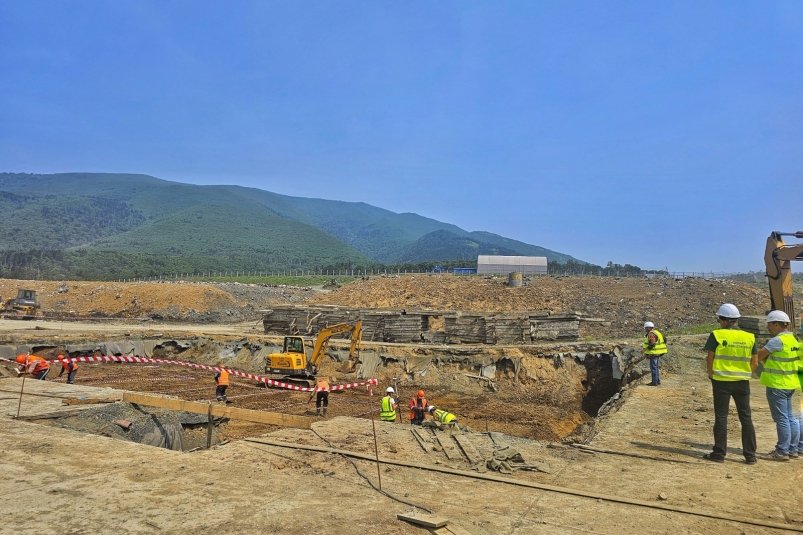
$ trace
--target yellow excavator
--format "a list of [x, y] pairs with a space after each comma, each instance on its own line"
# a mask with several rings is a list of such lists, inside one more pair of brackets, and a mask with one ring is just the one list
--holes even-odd
[[266, 358], [265, 373], [279, 374], [290, 380], [310, 381], [315, 379], [323, 355], [331, 337], [349, 332], [351, 340], [349, 356], [350, 362], [354, 362], [359, 352], [362, 333], [362, 322], [358, 320], [353, 323], [342, 323], [324, 327], [314, 340], [306, 340], [300, 336], [285, 336], [282, 352], [269, 354]]
[[803, 243], [788, 245], [784, 243], [783, 236], [792, 236], [799, 239], [803, 239], [803, 231], [798, 231], [793, 233], [773, 231], [767, 241], [764, 258], [769, 285], [771, 305], [771, 310], [782, 310], [787, 313], [792, 323], [790, 328], [794, 332], [797, 328], [797, 318], [795, 314], [793, 299], [793, 280], [790, 261], [803, 260]]

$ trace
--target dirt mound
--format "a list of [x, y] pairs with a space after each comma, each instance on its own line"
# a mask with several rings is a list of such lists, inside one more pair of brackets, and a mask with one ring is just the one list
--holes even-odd
[[710, 323], [717, 308], [722, 302], [734, 302], [744, 314], [762, 314], [769, 305], [767, 292], [745, 283], [719, 279], [661, 279], [594, 277], [526, 277], [524, 286], [515, 288], [507, 286], [507, 277], [420, 276], [380, 277], [358, 281], [328, 293], [314, 295], [308, 303], [366, 307], [492, 312], [548, 311], [554, 313], [577, 312], [587, 316], [604, 319], [605, 323], [582, 324], [583, 336], [630, 336], [640, 332], [643, 322], [648, 319], [667, 329]]
[[71, 281], [62, 283], [53, 281], [24, 281], [0, 279], [0, 295], [5, 299], [16, 295], [17, 289], [28, 288], [36, 291], [44, 313], [49, 316], [93, 316], [131, 318], [150, 317], [156, 319], [207, 322], [239, 321], [259, 318], [259, 310], [277, 303], [285, 304], [303, 301], [313, 291], [308, 288], [231, 283], [192, 283], [180, 281], [160, 282], [134, 282], [130, 283]]
[[507, 277], [471, 277], [412, 275], [359, 280], [328, 292], [299, 287], [230, 283], [149, 282], [145, 283], [21, 281], [0, 279], [0, 297], [15, 296], [18, 288], [36, 289], [45, 314], [134, 318], [146, 317], [175, 321], [204, 322], [231, 322], [258, 319], [262, 310], [278, 304], [304, 303], [341, 305], [350, 307], [445, 310], [451, 311], [506, 312], [546, 311], [554, 313], [572, 312], [603, 319], [605, 323], [582, 323], [581, 334], [587, 337], [622, 337], [640, 333], [642, 322], [648, 319], [667, 330], [713, 322], [713, 314], [721, 302], [733, 302], [746, 314], [763, 314], [769, 305], [767, 292], [748, 284], [728, 280], [577, 277], [528, 277], [521, 288], [507, 287]]

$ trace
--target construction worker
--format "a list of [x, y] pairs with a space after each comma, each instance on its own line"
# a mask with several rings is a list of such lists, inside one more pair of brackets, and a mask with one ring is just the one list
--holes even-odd
[[397, 403], [393, 396], [395, 390], [391, 387], [387, 387], [386, 392], [386, 396], [381, 399], [380, 414], [380, 420], [382, 421], [395, 422], [397, 414]]
[[452, 426], [457, 424], [457, 418], [454, 414], [441, 409], [437, 409], [437, 408], [433, 406], [428, 406], [427, 412], [432, 415], [434, 420], [442, 424]]
[[226, 394], [227, 389], [229, 385], [229, 372], [224, 368], [220, 368], [215, 376], [215, 380], [217, 385], [216, 390], [216, 400], [219, 401], [228, 402]]
[[424, 390], [419, 390], [416, 396], [412, 398], [409, 403], [409, 417], [411, 425], [421, 425], [424, 420], [428, 405], [425, 395]]
[[794, 413], [792, 406], [792, 396], [801, 386], [798, 374], [800, 343], [794, 334], [789, 330], [790, 318], [784, 311], [774, 310], [767, 315], [767, 328], [773, 336], [757, 354], [758, 362], [764, 365], [760, 378], [760, 383], [766, 386], [766, 395], [772, 417], [776, 425], [777, 444], [769, 456], [772, 460], [785, 461], [799, 458], [798, 445], [800, 441], [800, 424]]
[[330, 386], [329, 377], [318, 377], [316, 380], [316, 415], [326, 417], [328, 406], [328, 401]]
[[36, 379], [41, 380], [45, 380], [50, 368], [49, 362], [40, 356], [27, 354], [16, 356], [16, 362], [21, 365], [18, 368], [18, 374], [31, 374]]
[[750, 379], [753, 371], [757, 366], [754, 335], [741, 330], [736, 327], [740, 313], [737, 307], [729, 302], [718, 307], [717, 316], [720, 328], [712, 331], [703, 349], [707, 352], [707, 372], [712, 385], [715, 420], [713, 429], [714, 441], [712, 452], [704, 455], [704, 459], [716, 462], [724, 462], [727, 451], [727, 422], [730, 398], [734, 399], [741, 426], [741, 435], [743, 455], [747, 464], [756, 464], [756, 435], [752, 421], [750, 403]]
[[77, 362], [70, 359], [65, 359], [64, 355], [58, 355], [58, 360], [61, 364], [62, 367], [58, 377], [61, 377], [66, 370], [67, 374], [67, 384], [74, 384], [74, 379], [76, 374], [77, 368]]
[[659, 367], [659, 358], [667, 353], [667, 348], [665, 336], [655, 328], [654, 322], [648, 321], [644, 323], [645, 337], [642, 344], [644, 356], [649, 359], [651, 376], [651, 381], [647, 386], [656, 386], [661, 385]]

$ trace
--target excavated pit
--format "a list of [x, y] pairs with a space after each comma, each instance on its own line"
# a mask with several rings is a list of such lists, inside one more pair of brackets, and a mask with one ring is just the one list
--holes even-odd
[[[345, 374], [343, 362], [348, 352], [334, 340], [328, 357], [321, 365], [321, 373], [330, 376], [334, 383], [354, 382], [370, 376], [380, 379], [376, 393], [364, 387], [330, 394], [328, 417], [343, 416], [369, 418], [386, 386], [391, 385], [397, 389], [403, 423], [407, 424], [406, 403], [420, 388], [425, 390], [430, 403], [456, 413], [462, 423], [477, 431], [494, 431], [524, 438], [553, 441], [582, 440], [593, 432], [593, 418], [601, 406], [638, 374], [616, 374], [633, 353], [592, 344], [549, 347], [427, 346], [407, 344], [367, 344], [354, 371]], [[128, 339], [61, 345], [0, 346], [0, 356], [5, 357], [25, 351], [53, 358], [62, 353], [73, 357], [91, 355], [136, 355], [231, 367], [261, 375], [266, 354], [280, 349], [277, 340], [218, 340], [211, 338], [180, 339]], [[163, 447], [188, 450], [207, 446], [207, 417], [119, 404], [85, 410], [64, 419], [51, 419], [47, 423]], [[75, 381], [79, 384], [169, 395], [192, 401], [213, 401], [215, 390], [213, 372], [171, 365], [129, 364], [81, 364]], [[228, 396], [235, 407], [303, 415], [315, 415], [314, 400], [309, 393], [265, 388], [252, 381], [236, 378], [229, 387]], [[212, 443], [260, 435], [277, 428], [267, 425], [225, 420], [216, 422]], [[120, 416], [118, 412], [141, 416], [143, 429], [124, 431], [114, 420], [141, 421]], [[60, 382], [57, 365], [48, 377]], [[158, 444], [157, 434], [165, 439]]]

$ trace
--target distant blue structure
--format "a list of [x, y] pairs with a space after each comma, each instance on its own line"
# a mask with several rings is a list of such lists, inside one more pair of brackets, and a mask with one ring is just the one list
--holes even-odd
[[451, 272], [455, 275], [470, 275], [477, 274], [477, 268], [458, 267], [460, 268], [454, 268]]

